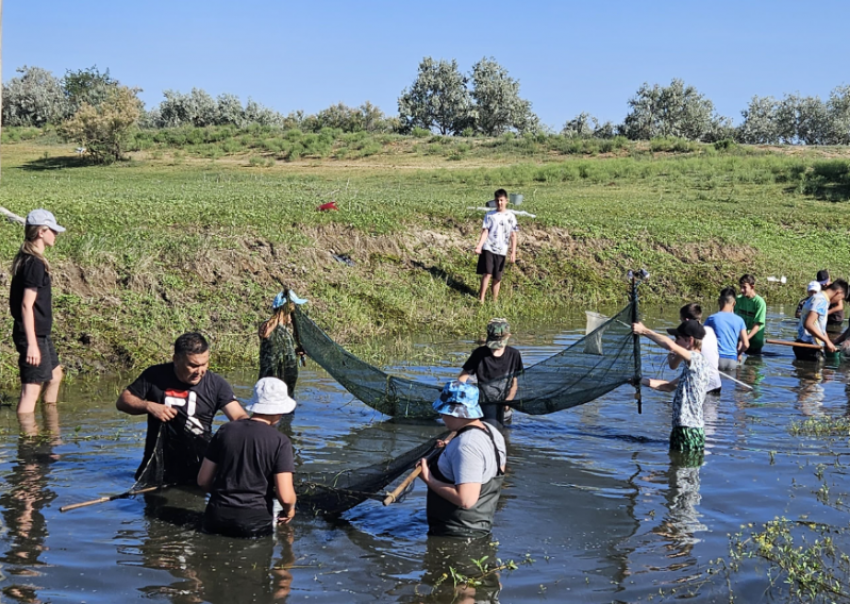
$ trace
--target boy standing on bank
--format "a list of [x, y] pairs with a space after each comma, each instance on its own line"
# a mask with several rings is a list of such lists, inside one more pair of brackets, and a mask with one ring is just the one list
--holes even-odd
[[516, 216], [507, 210], [508, 194], [504, 189], [498, 189], [495, 193], [496, 210], [487, 213], [484, 218], [482, 231], [474, 251], [479, 257], [476, 273], [482, 276], [479, 299], [480, 303], [484, 303], [488, 287], [492, 278], [493, 302], [497, 301], [500, 289], [501, 280], [508, 254], [511, 263], [516, 263], [516, 251], [518, 239], [518, 226]]

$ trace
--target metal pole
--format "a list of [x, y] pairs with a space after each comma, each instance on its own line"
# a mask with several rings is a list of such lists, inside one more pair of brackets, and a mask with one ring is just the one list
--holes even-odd
[[[642, 414], [642, 401], [641, 384], [642, 374], [640, 348], [640, 336], [637, 334], [633, 334], [634, 346], [635, 368], [635, 396], [637, 403], [638, 413]], [[638, 297], [636, 277], [632, 275], [631, 284], [632, 312], [632, 323], [639, 323]]]

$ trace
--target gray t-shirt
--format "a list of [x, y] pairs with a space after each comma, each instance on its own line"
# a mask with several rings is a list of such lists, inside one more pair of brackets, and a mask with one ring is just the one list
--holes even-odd
[[[456, 437], [447, 445], [445, 450], [438, 460], [438, 468], [448, 481], [456, 485], [468, 483], [486, 483], [497, 475], [498, 468], [493, 443], [488, 435], [479, 429], [473, 428]], [[506, 448], [504, 438], [498, 430], [485, 422], [484, 426], [493, 435], [500, 457], [502, 466], [506, 464]]]

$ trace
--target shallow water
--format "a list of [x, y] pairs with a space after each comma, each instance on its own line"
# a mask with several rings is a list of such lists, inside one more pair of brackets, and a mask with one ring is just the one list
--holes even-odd
[[[244, 541], [204, 535], [181, 523], [202, 511], [204, 502], [194, 493], [169, 491], [166, 499], [179, 518], [147, 517], [145, 498], [124, 499], [59, 514], [60, 506], [127, 490], [143, 448], [144, 421], [116, 413], [113, 403], [127, 378], [79, 380], [67, 386], [57, 414], [38, 414], [38, 437], [18, 439], [19, 425], [11, 408], [0, 409], [0, 471], [4, 477], [0, 493], [0, 586], [5, 600], [24, 602], [109, 602], [139, 600], [186, 602], [266, 602], [283, 600], [320, 602], [647, 601], [691, 595], [694, 602], [728, 601], [725, 578], [713, 580], [705, 573], [711, 560], [729, 555], [729, 537], [744, 523], [763, 523], [781, 515], [846, 526], [847, 513], [819, 502], [814, 493], [827, 481], [833, 500], [850, 489], [837, 455], [850, 453], [847, 438], [834, 440], [790, 435], [788, 425], [812, 415], [848, 415], [848, 365], [794, 365], [791, 349], [773, 346], [765, 357], [749, 359], [737, 376], [756, 388], [750, 393], [725, 382], [721, 396], [706, 401], [707, 453], [702, 467], [686, 467], [667, 453], [670, 395], [644, 390], [643, 414], [638, 415], [631, 388], [624, 387], [595, 402], [567, 411], [543, 417], [517, 416], [507, 435], [510, 470], [496, 516], [493, 543], [463, 547], [456, 542], [427, 539], [422, 483], [402, 503], [387, 507], [369, 500], [334, 523], [302, 516], [272, 538]], [[312, 362], [302, 371], [297, 394], [299, 407], [290, 429], [302, 465], [334, 463], [341, 456], [367, 464], [394, 456], [442, 430], [437, 424], [393, 423], [353, 399]], [[584, 319], [578, 312], [555, 324], [525, 330], [514, 339], [527, 365], [550, 355], [581, 335]], [[414, 346], [433, 349], [438, 358], [434, 367], [416, 367], [397, 361], [394, 370], [440, 382], [454, 375], [473, 342], [435, 341], [422, 337]], [[519, 569], [490, 575], [478, 589], [457, 594], [439, 577], [453, 569], [475, 575], [470, 559], [517, 561]], [[745, 601], [763, 601], [768, 584], [764, 565], [755, 565], [732, 577], [735, 593]], [[644, 339], [644, 375], [673, 378], [659, 349]], [[769, 312], [769, 337], [793, 338], [793, 324], [783, 321], [782, 307]], [[255, 374], [253, 370], [227, 374], [239, 398], [247, 398]], [[659, 329], [675, 323], [670, 313], [656, 312], [646, 323]], [[822, 480], [816, 476], [818, 463], [827, 465]]]

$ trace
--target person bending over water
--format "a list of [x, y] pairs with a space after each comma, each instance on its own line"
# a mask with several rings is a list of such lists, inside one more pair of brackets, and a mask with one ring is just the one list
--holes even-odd
[[275, 428], [282, 416], [293, 412], [297, 403], [289, 397], [286, 384], [277, 378], [267, 377], [255, 383], [253, 396], [247, 407], [252, 416], [223, 425], [211, 440], [197, 478], [198, 485], [211, 494], [204, 516], [203, 527], [205, 532], [248, 538], [271, 534], [274, 530], [273, 505], [275, 496], [283, 508], [277, 522], [287, 523], [294, 517], [296, 498], [293, 482], [294, 465], [291, 441]]
[[450, 430], [456, 433], [454, 437], [431, 463], [424, 459], [420, 460], [421, 478], [428, 487], [427, 502], [428, 535], [470, 538], [483, 537], [490, 533], [501, 489], [506, 462], [506, 448], [504, 439], [498, 429], [479, 420], [484, 416], [478, 401], [478, 388], [455, 380], [446, 384], [433, 406]]

